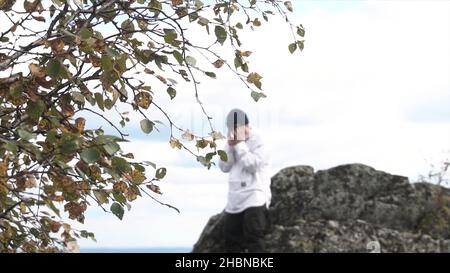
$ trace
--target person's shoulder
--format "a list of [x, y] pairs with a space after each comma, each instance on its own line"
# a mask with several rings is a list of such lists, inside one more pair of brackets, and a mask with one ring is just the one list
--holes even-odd
[[259, 130], [253, 129], [252, 130], [249, 139], [250, 144], [255, 145], [262, 145], [264, 141]]
[[266, 162], [269, 160], [270, 156], [270, 149], [271, 148], [266, 145], [264, 135], [258, 130], [253, 130], [252, 128], [252, 133], [249, 138], [248, 145], [250, 149], [250, 150], [255, 151], [257, 148], [262, 155], [263, 155]]

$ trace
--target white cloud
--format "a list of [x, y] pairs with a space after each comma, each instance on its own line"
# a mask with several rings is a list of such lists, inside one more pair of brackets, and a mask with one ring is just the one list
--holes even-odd
[[[269, 133], [266, 137], [268, 145], [275, 149], [272, 153], [272, 160], [275, 170], [292, 165], [310, 165], [316, 170], [329, 168], [337, 165], [349, 163], [362, 163], [386, 172], [409, 177], [411, 181], [416, 181], [419, 174], [425, 174], [429, 169], [429, 165], [426, 160], [436, 163], [444, 159], [445, 151], [450, 154], [450, 127], [442, 124], [420, 124], [394, 121], [381, 123], [377, 122], [340, 124], [328, 124], [304, 127], [283, 127], [288, 134]], [[294, 151], [288, 153], [279, 151]]]

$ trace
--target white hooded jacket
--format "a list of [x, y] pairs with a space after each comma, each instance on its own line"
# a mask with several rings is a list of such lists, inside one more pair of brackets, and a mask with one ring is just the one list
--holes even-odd
[[248, 139], [233, 146], [226, 143], [224, 149], [228, 156], [228, 160], [225, 162], [219, 159], [219, 168], [224, 172], [229, 173], [228, 194], [228, 199], [225, 211], [229, 213], [237, 213], [241, 212], [247, 208], [265, 205], [269, 208], [271, 197], [269, 167], [269, 159], [268, 154], [261, 138], [257, 133], [252, 130]]

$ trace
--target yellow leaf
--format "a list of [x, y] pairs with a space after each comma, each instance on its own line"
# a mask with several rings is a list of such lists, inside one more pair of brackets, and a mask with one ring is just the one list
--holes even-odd
[[172, 138], [171, 138], [170, 142], [169, 140], [170, 145], [172, 148], [176, 148], [180, 149], [182, 148], [182, 144], [180, 143], [178, 139]]
[[[6, 177], [7, 175], [7, 166], [5, 162], [3, 161], [1, 162], [0, 163], [0, 177]], [[0, 182], [2, 183], [6, 183], [7, 179], [5, 178], [0, 178]]]
[[163, 194], [162, 193], [160, 190], [159, 186], [152, 184], [151, 185], [147, 185], [148, 188], [154, 192], [159, 194]]
[[250, 51], [240, 51], [240, 55], [244, 57], [248, 57], [253, 53]]
[[25, 182], [25, 187], [28, 188], [32, 188], [37, 187], [37, 183], [36, 179], [34, 175], [27, 175], [26, 178], [27, 178]]
[[61, 223], [55, 221], [51, 221], [49, 227], [50, 225], [50, 228], [51, 232], [56, 233], [58, 232], [61, 226]]
[[171, 0], [172, 4], [172, 6], [178, 6], [183, 4], [183, 0]]
[[40, 65], [34, 64], [33, 63], [29, 65], [29, 68], [32, 75], [39, 78], [43, 78], [47, 75], [45, 75], [45, 70], [44, 68], [39, 66]]
[[143, 172], [140, 171], [135, 169], [136, 170], [133, 170], [131, 174], [132, 180], [131, 182], [135, 184], [141, 184], [146, 178]]
[[63, 115], [63, 116], [67, 117], [71, 117], [75, 114], [75, 110], [73, 106], [69, 104], [64, 104], [60, 105], [62, 111], [61, 111]]
[[216, 60], [213, 64], [216, 68], [218, 68], [222, 67], [225, 62], [223, 61], [225, 60], [220, 59]]
[[20, 210], [22, 214], [25, 214], [26, 212], [27, 207], [26, 206], [24, 202], [21, 202], [19, 206], [20, 206]]
[[69, 224], [65, 223], [62, 224], [63, 229], [67, 232], [70, 232], [71, 230], [71, 226]]
[[79, 132], [82, 133], [83, 133], [85, 126], [86, 119], [82, 117], [80, 117], [75, 120], [75, 125]]
[[118, 191], [120, 192], [124, 192], [126, 191], [128, 187], [126, 183], [122, 181], [118, 181], [120, 182], [114, 183], [113, 188], [113, 189]]
[[52, 49], [55, 53], [61, 53], [64, 48], [65, 45], [62, 39], [56, 39], [51, 41], [50, 40], [50, 45]]
[[148, 109], [152, 101], [152, 97], [150, 94], [150, 93], [142, 91], [143, 92], [138, 93], [135, 98], [135, 103], [140, 107], [146, 109]]
[[135, 188], [130, 187], [130, 189], [129, 187], [125, 193], [125, 196], [128, 201], [132, 201], [136, 199], [138, 195], [139, 194], [140, 194], [139, 192], [135, 190]]
[[182, 139], [189, 141], [192, 141], [194, 139], [194, 135], [190, 132], [189, 131], [188, 129], [187, 131], [185, 131], [182, 135]]

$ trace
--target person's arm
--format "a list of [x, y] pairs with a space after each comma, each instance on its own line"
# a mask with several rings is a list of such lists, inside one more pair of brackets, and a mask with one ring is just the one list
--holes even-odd
[[263, 143], [259, 140], [256, 148], [252, 151], [250, 151], [247, 145], [244, 141], [240, 142], [233, 147], [236, 153], [236, 159], [240, 160], [240, 164], [242, 164], [244, 169], [251, 173], [255, 173], [261, 166], [265, 164], [265, 156], [264, 147]]
[[227, 158], [228, 160], [226, 162], [219, 159], [219, 164], [218, 162], [219, 167], [222, 171], [226, 173], [230, 171], [232, 167], [235, 162], [234, 154], [231, 146], [227, 143], [226, 143], [224, 147], [224, 150], [227, 154]]

